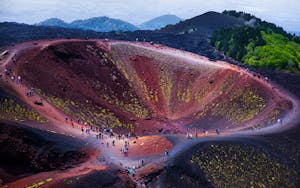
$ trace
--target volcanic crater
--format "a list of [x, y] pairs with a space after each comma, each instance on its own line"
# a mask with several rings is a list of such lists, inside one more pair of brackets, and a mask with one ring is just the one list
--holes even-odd
[[[79, 40], [72, 39], [68, 40], [39, 41], [32, 43], [25, 43], [18, 46], [18, 52], [15, 65], [11, 64], [16, 72], [16, 76], [20, 75], [24, 84], [29, 87], [33, 87], [38, 94], [46, 101], [74, 120], [79, 119], [92, 126], [113, 128], [117, 132], [126, 132], [130, 131], [138, 135], [165, 133], [184, 133], [189, 130], [209, 131], [216, 129], [234, 131], [268, 127], [281, 121], [293, 111], [295, 107], [290, 98], [284, 92], [261, 75], [227, 63], [218, 61], [214, 62], [207, 58], [156, 44], [101, 40]], [[43, 115], [47, 117], [47, 111]]]

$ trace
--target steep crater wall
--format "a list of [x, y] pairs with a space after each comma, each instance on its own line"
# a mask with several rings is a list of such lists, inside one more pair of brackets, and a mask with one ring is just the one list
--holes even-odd
[[97, 40], [85, 41], [70, 41], [53, 42], [46, 46], [38, 46], [24, 51], [17, 60], [17, 69], [27, 85], [35, 87], [37, 92], [56, 107], [75, 119], [80, 118], [92, 125], [113, 127], [117, 130], [122, 131], [129, 129], [144, 133], [162, 128], [174, 132], [178, 132], [191, 128], [196, 128], [203, 130], [219, 128], [224, 129], [246, 129], [250, 127], [264, 127], [272, 124], [289, 113], [293, 107], [291, 102], [269, 85], [263, 77], [254, 73], [250, 73], [245, 70], [223, 62], [212, 62], [203, 57], [158, 45], [152, 45], [145, 43], [135, 43], [115, 41], [110, 42]]

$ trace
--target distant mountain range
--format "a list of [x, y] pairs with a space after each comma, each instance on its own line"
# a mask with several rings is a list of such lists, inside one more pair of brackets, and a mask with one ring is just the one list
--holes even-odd
[[183, 20], [175, 15], [164, 15], [152, 19], [146, 22], [145, 22], [139, 26], [140, 29], [145, 30], [153, 30], [160, 29], [168, 25], [172, 24], [172, 25], [177, 23]]
[[166, 25], [175, 24], [182, 20], [178, 17], [174, 15], [164, 15], [150, 20], [144, 23], [139, 26], [136, 26], [132, 24], [119, 19], [115, 19], [104, 16], [102, 17], [96, 17], [83, 20], [76, 20], [70, 23], [66, 23], [66, 22], [60, 19], [56, 18], [51, 18], [36, 24], [34, 25], [41, 26], [59, 27], [68, 28], [86, 30], [91, 30], [99, 32], [122, 31], [148, 30], [154, 30], [159, 29], [166, 26]]
[[149, 30], [139, 30], [131, 32], [98, 32], [91, 30], [84, 30], [76, 28], [65, 28], [70, 24], [58, 19], [49, 19], [47, 25], [53, 26], [55, 27], [34, 26], [30, 25], [7, 22], [0, 23], [0, 46], [7, 46], [22, 42], [41, 39], [64, 38], [78, 38], [87, 39], [91, 38], [124, 40], [135, 41], [137, 38], [142, 41], [151, 41], [169, 46], [175, 48], [184, 50], [206, 56], [214, 60], [223, 60], [236, 62], [234, 60], [226, 58], [223, 53], [219, 53], [219, 51], [212, 47], [210, 41], [212, 34], [217, 30], [224, 28], [233, 28], [236, 26], [249, 26], [247, 19], [242, 19], [238, 16], [234, 16], [223, 13], [212, 12], [208, 12], [187, 20], [182, 21], [174, 25], [169, 25], [162, 29], [153, 31]]
[[[124, 40], [135, 41], [137, 37], [140, 41], [151, 41], [169, 46], [175, 48], [184, 50], [203, 55], [215, 60], [224, 60], [225, 56], [210, 45], [209, 38], [214, 31], [223, 27], [223, 26], [232, 27], [244, 23], [237, 18], [215, 12], [210, 12], [187, 20], [182, 21], [174, 25], [170, 25], [160, 30], [150, 31], [152, 30], [139, 30], [131, 32], [98, 32], [91, 30], [84, 30], [76, 28], [63, 28], [69, 26], [64, 26], [66, 23], [61, 20], [55, 19], [47, 20], [49, 21], [46, 25], [56, 26], [54, 27], [34, 26], [30, 25], [5, 22], [0, 24], [0, 46], [7, 46], [26, 41], [42, 39], [61, 38], [81, 38], [85, 39], [94, 38]], [[230, 59], [226, 59], [226, 61], [231, 61]], [[43, 26], [46, 23], [42, 23]]]
[[67, 23], [60, 19], [56, 18], [50, 18], [35, 25], [40, 26], [45, 26], [58, 27], [69, 28], [87, 30], [93, 30], [99, 32], [120, 31], [132, 31], [137, 30], [139, 29], [135, 26], [127, 22], [117, 19], [113, 19], [105, 16], [103, 17], [96, 17], [83, 20], [76, 20], [70, 23]]

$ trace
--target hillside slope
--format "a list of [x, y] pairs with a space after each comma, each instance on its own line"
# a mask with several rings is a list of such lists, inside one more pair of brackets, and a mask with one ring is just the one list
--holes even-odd
[[238, 25], [242, 25], [245, 23], [239, 19], [232, 16], [227, 15], [215, 12], [208, 12], [190, 19], [188, 19], [175, 25], [171, 25], [166, 27], [162, 29], [163, 32], [180, 33], [193, 33], [200, 34], [208, 36], [212, 35], [213, 32], [221, 28], [226, 28], [233, 27]]
[[246, 64], [259, 69], [273, 69], [286, 71], [296, 73], [300, 72], [299, 64], [300, 60], [300, 37], [290, 34], [283, 30], [283, 28], [279, 27], [274, 24], [264, 21], [252, 15], [241, 12], [231, 11], [224, 11], [224, 14], [229, 14], [245, 21], [246, 25], [232, 28], [224, 28], [214, 32], [211, 41], [212, 45], [216, 47], [218, 50], [223, 51], [225, 55], [229, 56], [245, 63]]

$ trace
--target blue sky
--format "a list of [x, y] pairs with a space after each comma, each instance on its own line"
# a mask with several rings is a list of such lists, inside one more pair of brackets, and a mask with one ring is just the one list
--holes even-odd
[[289, 31], [300, 31], [300, 0], [1, 0], [0, 9], [0, 21], [12, 21], [26, 23], [30, 24], [39, 22], [48, 18], [55, 17], [60, 18], [68, 22], [78, 19], [82, 19], [99, 16], [106, 16], [121, 19], [135, 24], [139, 24], [152, 18], [158, 16], [165, 14], [174, 14], [184, 19], [193, 17], [209, 11], [216, 11], [220, 12], [226, 9], [243, 11], [251, 13], [263, 19], [278, 25]]

